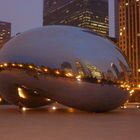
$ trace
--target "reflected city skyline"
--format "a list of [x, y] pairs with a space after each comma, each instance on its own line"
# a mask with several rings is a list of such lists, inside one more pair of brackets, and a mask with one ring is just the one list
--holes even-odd
[[[118, 50], [115, 45], [108, 40], [97, 35], [85, 32], [83, 28], [79, 28], [70, 26], [60, 26], [48, 26], [32, 30], [18, 35], [12, 39], [1, 49], [0, 54], [0, 85], [1, 95], [9, 102], [18, 106], [31, 107], [37, 107], [51, 103], [45, 100], [46, 98], [52, 101], [60, 103], [67, 106], [81, 110], [92, 112], [102, 112], [111, 110], [117, 107], [126, 101], [128, 97], [128, 91], [126, 87], [123, 87], [124, 82], [126, 82], [124, 74], [129, 75], [130, 69], [124, 56]], [[11, 93], [8, 93], [10, 89]], [[76, 102], [80, 100], [80, 103]], [[102, 104], [106, 104], [103, 107]]]

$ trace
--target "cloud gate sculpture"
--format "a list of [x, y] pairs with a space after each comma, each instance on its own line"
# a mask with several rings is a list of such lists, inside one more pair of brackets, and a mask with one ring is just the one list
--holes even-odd
[[111, 42], [107, 39], [103, 38], [95, 33], [85, 29], [68, 26], [51, 25], [53, 26], [48, 26], [31, 30], [18, 35], [9, 41], [0, 51], [0, 93], [3, 98], [10, 103], [21, 107], [23, 106], [31, 108], [50, 104], [54, 102], [57, 102], [70, 107], [85, 111], [96, 112], [102, 112], [111, 110], [117, 108], [127, 100], [128, 94], [126, 90], [121, 88], [119, 83], [122, 81], [129, 81], [129, 66], [125, 58], [119, 49]]

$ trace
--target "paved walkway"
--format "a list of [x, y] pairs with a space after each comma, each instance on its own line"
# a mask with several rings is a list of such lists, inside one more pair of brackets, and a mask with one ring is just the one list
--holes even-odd
[[140, 140], [140, 109], [135, 110], [135, 109], [118, 110], [108, 113], [100, 113], [102, 114], [92, 113], [78, 112], [69, 113], [65, 110], [61, 110], [54, 112], [50, 112], [46, 109], [35, 110], [31, 110], [24, 112], [20, 112], [16, 107], [12, 106], [0, 106], [0, 139], [3, 140]]

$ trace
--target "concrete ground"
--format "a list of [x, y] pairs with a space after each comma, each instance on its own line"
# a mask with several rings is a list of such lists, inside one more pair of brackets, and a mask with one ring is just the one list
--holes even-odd
[[69, 113], [66, 109], [64, 110], [51, 111], [44, 108], [36, 110], [20, 111], [17, 107], [13, 106], [0, 106], [0, 139], [3, 140], [140, 140], [140, 109], [125, 109], [127, 110], [120, 109], [107, 113], [89, 113], [77, 111], [70, 110]]

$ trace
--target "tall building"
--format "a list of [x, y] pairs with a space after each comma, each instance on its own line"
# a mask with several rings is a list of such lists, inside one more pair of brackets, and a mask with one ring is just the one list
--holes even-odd
[[92, 31], [93, 31], [105, 36], [108, 36], [109, 31], [108, 22], [108, 0], [44, 0], [44, 16], [43, 25], [50, 25], [59, 24], [77, 26], [89, 29]]
[[11, 38], [11, 24], [7, 22], [0, 21], [0, 48], [2, 48], [5, 43]]
[[119, 34], [119, 11], [118, 13], [119, 7], [119, 0], [108, 0], [109, 14], [109, 36], [117, 40], [118, 42]]
[[119, 46], [125, 54], [127, 57], [131, 65], [132, 69], [132, 80], [137, 83], [140, 82], [140, 0], [120, 0], [119, 3]]

